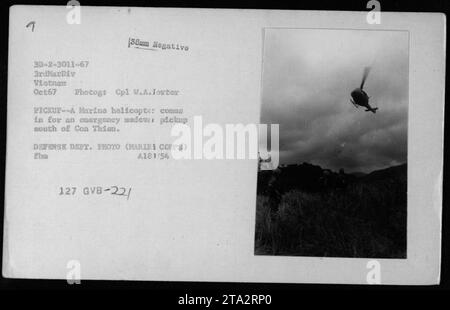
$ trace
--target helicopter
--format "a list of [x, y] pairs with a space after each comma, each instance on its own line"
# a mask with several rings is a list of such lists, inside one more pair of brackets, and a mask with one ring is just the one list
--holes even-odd
[[355, 89], [351, 92], [351, 97], [350, 101], [357, 109], [359, 105], [360, 106], [364, 107], [367, 109], [364, 111], [369, 111], [375, 114], [378, 109], [376, 106], [376, 108], [372, 108], [369, 104], [369, 98], [370, 98], [367, 94], [363, 89], [364, 84], [370, 70], [370, 67], [366, 67], [364, 70], [363, 77], [360, 87]]

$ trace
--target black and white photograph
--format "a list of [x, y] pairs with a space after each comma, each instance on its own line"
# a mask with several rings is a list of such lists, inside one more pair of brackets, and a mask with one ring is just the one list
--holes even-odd
[[218, 305], [262, 305], [279, 307], [281, 302], [304, 303], [299, 290], [368, 290], [409, 286], [440, 286], [448, 280], [448, 213], [445, 208], [444, 129], [446, 68], [446, 19], [442, 3], [428, 1], [429, 8], [370, 0], [348, 4], [334, 1], [329, 5], [301, 2], [293, 4], [231, 3], [116, 1], [69, 1], [45, 3], [33, 0], [22, 3], [7, 0], [2, 7], [2, 109], [4, 133], [4, 201], [0, 216], [0, 291], [33, 288], [43, 290], [145, 289], [147, 303], [154, 304], [158, 298], [167, 306], [195, 305], [208, 309]]
[[271, 150], [271, 155], [278, 151], [279, 165], [274, 169], [258, 171], [255, 241], [255, 255], [375, 258], [407, 258], [407, 194], [409, 33], [405, 31], [345, 30], [335, 29], [295, 29], [269, 28], [264, 31], [261, 120], [262, 124], [279, 124], [279, 150]]

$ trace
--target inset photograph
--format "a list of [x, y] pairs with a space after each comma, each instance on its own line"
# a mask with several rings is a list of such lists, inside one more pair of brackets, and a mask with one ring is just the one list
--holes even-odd
[[265, 28], [264, 33], [261, 120], [261, 124], [279, 124], [279, 150], [269, 148], [270, 157], [279, 156], [279, 165], [272, 170], [258, 169], [258, 178], [255, 235], [255, 255], [271, 255], [360, 258], [407, 258], [407, 187], [409, 32], [403, 31]]

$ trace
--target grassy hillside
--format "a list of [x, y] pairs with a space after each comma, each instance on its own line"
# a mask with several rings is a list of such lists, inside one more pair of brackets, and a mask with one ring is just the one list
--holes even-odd
[[255, 241], [255, 254], [264, 255], [287, 255], [333, 257], [397, 258], [406, 258], [407, 168], [406, 164], [372, 172], [368, 174], [346, 174], [342, 171], [338, 173], [305, 163], [281, 168], [274, 171], [260, 171], [258, 177], [258, 188]]

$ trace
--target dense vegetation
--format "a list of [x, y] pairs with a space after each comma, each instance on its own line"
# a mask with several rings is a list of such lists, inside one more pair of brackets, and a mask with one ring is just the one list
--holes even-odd
[[407, 164], [376, 171], [369, 174], [347, 174], [342, 171], [338, 173], [305, 163], [300, 165], [292, 165], [272, 171], [260, 171], [258, 175], [258, 188], [255, 241], [255, 254], [264, 255], [287, 255], [333, 257], [397, 258], [406, 258], [407, 186]]

